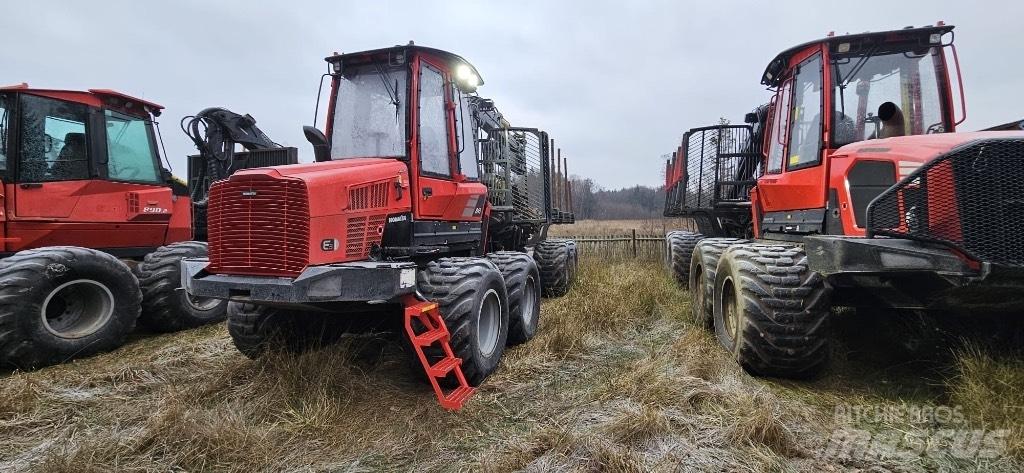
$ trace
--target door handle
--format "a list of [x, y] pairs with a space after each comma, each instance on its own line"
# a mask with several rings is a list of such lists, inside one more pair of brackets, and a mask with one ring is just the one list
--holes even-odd
[[426, 199], [432, 196], [432, 188], [430, 187], [425, 187], [423, 188], [422, 189], [422, 194], [424, 198], [425, 199]]
[[42, 188], [42, 184], [40, 183], [21, 183], [19, 187], [23, 189], [27, 189]]

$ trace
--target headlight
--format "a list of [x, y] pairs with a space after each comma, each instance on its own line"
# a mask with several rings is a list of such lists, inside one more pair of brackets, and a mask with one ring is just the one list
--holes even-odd
[[457, 79], [470, 90], [475, 90], [479, 85], [479, 78], [467, 64], [461, 64], [457, 66], [455, 73]]

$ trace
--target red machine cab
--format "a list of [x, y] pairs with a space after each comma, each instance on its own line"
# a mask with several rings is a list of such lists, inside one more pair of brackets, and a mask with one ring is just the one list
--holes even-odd
[[39, 89], [22, 86], [0, 88], [0, 127], [3, 192], [3, 242], [8, 253], [41, 246], [70, 245], [109, 249], [123, 256], [141, 256], [164, 244], [187, 240], [191, 237], [191, 219], [188, 199], [174, 196], [162, 168], [152, 121], [162, 106], [110, 90], [91, 89], [87, 92]]

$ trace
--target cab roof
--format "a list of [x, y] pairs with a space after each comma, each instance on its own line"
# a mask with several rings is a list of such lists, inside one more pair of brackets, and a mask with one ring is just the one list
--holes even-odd
[[782, 74], [786, 69], [792, 55], [810, 46], [817, 44], [824, 44], [832, 48], [841, 43], [858, 43], [862, 45], [874, 45], [884, 43], [905, 43], [909, 41], [920, 41], [922, 45], [930, 44], [929, 39], [934, 34], [941, 36], [953, 30], [954, 25], [946, 25], [940, 22], [937, 26], [913, 27], [908, 27], [896, 30], [830, 36], [796, 45], [778, 54], [767, 66], [761, 80], [762, 84], [771, 87], [779, 85], [783, 78]]
[[325, 61], [332, 64], [339, 61], [343, 63], [353, 60], [368, 59], [371, 57], [386, 54], [402, 54], [403, 61], [413, 53], [418, 52], [422, 52], [439, 57], [453, 65], [462, 64], [466, 64], [479, 79], [479, 85], [483, 85], [484, 81], [482, 77], [474, 66], [466, 59], [456, 54], [444, 50], [416, 45], [411, 42], [407, 45], [398, 45], [391, 47], [351, 53], [339, 53], [326, 57]]
[[[99, 107], [112, 105], [111, 100], [118, 102], [116, 107], [120, 108], [125, 103], [135, 103], [140, 105], [152, 114], [157, 115], [165, 108], [161, 105], [120, 92], [110, 89], [88, 89], [84, 91], [79, 90], [35, 88], [24, 83], [8, 86], [0, 86], [0, 91], [12, 91], [28, 93], [35, 93], [48, 96], [57, 97], [73, 100]], [[89, 100], [90, 96], [95, 100]]]

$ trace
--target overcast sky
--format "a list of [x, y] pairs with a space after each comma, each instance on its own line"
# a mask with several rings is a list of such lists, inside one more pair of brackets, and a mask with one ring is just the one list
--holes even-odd
[[[962, 129], [971, 130], [1024, 117], [1020, 31], [1024, 2], [914, 1], [799, 2], [563, 1], [446, 2], [348, 1], [303, 2], [211, 1], [0, 1], [4, 45], [0, 49], [0, 84], [28, 82], [33, 86], [70, 89], [111, 88], [167, 106], [161, 120], [164, 139], [177, 175], [184, 175], [184, 157], [195, 150], [177, 126], [181, 117], [214, 105], [253, 115], [264, 132], [282, 144], [300, 147], [300, 160], [313, 160], [300, 128], [312, 121], [320, 76], [326, 68], [323, 58], [334, 51], [350, 52], [414, 42], [460, 54], [476, 66], [486, 82], [479, 93], [492, 98], [514, 125], [547, 129], [569, 159], [572, 173], [592, 177], [605, 188], [659, 184], [662, 155], [672, 151], [686, 129], [715, 122], [721, 116], [740, 123], [744, 113], [769, 97], [758, 81], [766, 63], [782, 50], [829, 33], [874, 31], [944, 22], [954, 24], [968, 102], [968, 119]], [[323, 105], [316, 126], [323, 128]]]

